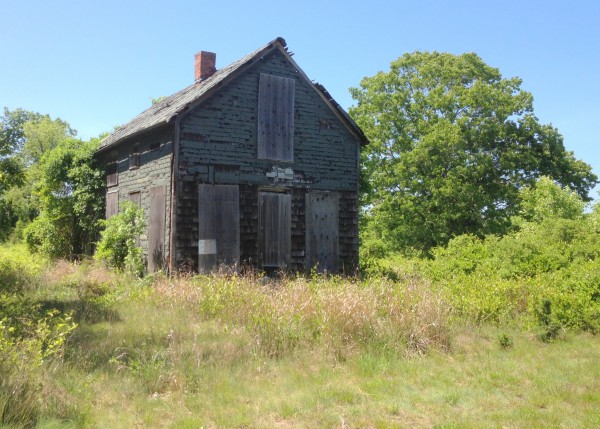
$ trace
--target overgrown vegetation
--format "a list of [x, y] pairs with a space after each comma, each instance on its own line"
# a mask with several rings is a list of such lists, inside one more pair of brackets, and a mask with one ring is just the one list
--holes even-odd
[[575, 193], [557, 185], [547, 178], [542, 178], [535, 186], [522, 189], [523, 208], [518, 216], [512, 219], [513, 230], [502, 236], [489, 235], [483, 238], [470, 235], [461, 235], [451, 240], [446, 246], [433, 249], [431, 259], [410, 259], [400, 255], [379, 257], [366, 254], [363, 260], [366, 269], [373, 275], [402, 275], [407, 272], [417, 272], [432, 283], [432, 288], [451, 304], [457, 316], [478, 323], [485, 322], [502, 323], [519, 319], [522, 324], [542, 330], [540, 335], [549, 340], [555, 338], [564, 329], [586, 330], [595, 333], [600, 330], [600, 214], [598, 205], [589, 213], [583, 213], [584, 203]]
[[504, 78], [499, 70], [488, 65], [474, 52], [457, 55], [439, 52], [415, 52], [405, 54], [390, 64], [390, 70], [363, 79], [358, 88], [350, 88], [357, 105], [350, 108], [350, 113], [371, 141], [361, 152], [362, 230], [365, 235], [362, 246], [374, 246], [373, 251], [429, 254], [432, 248], [446, 244], [453, 238], [466, 233], [480, 237], [491, 234], [503, 235], [511, 230], [511, 218], [519, 212], [521, 205], [521, 190], [544, 175], [574, 191], [584, 200], [589, 200], [588, 192], [599, 181], [590, 166], [565, 149], [562, 136], [554, 127], [540, 123], [533, 110], [533, 95], [521, 89], [521, 78]]
[[103, 262], [109, 266], [120, 271], [125, 271], [130, 274], [136, 276], [142, 276], [145, 270], [144, 258], [142, 251], [137, 242], [140, 236], [145, 230], [145, 223], [143, 210], [132, 202], [126, 201], [121, 204], [121, 212], [108, 219], [100, 222], [104, 228], [101, 232], [101, 235], [95, 255], [95, 259]]
[[[166, 277], [160, 273], [144, 277], [144, 258], [137, 244], [144, 229], [143, 212], [132, 203], [120, 204], [120, 213], [102, 223], [104, 176], [92, 157], [98, 141], [81, 142], [66, 122], [23, 110], [7, 111], [0, 120], [0, 242], [13, 242], [0, 247], [0, 428], [184, 427], [480, 427], [483, 421], [490, 426], [600, 427], [599, 415], [600, 301], [600, 206], [586, 207], [587, 192], [598, 180], [589, 167], [565, 150], [558, 130], [538, 123], [532, 111], [531, 95], [520, 89], [520, 79], [505, 79], [473, 53], [459, 57], [435, 53], [414, 53], [393, 62], [392, 72], [365, 79], [352, 95], [360, 102], [352, 112], [372, 141], [363, 154], [361, 241], [362, 279], [318, 276], [267, 278], [258, 273]], [[86, 258], [98, 244], [94, 259]]]
[[[515, 264], [507, 261], [503, 271], [491, 263], [502, 260], [512, 245], [467, 236], [438, 251], [433, 261], [398, 257], [387, 269], [395, 279], [374, 276], [363, 280], [321, 276], [271, 279], [257, 275], [241, 276], [220, 274], [171, 278], [158, 274], [140, 279], [112, 272], [93, 262], [44, 261], [29, 254], [24, 246], [0, 247], [0, 356], [0, 426], [70, 428], [117, 427], [324, 427], [430, 427], [442, 424], [477, 428], [483, 420], [494, 426], [511, 425], [589, 427], [600, 423], [597, 413], [600, 347], [598, 338], [582, 332], [595, 330], [589, 322], [598, 314], [595, 298], [576, 298], [581, 306], [567, 312], [557, 297], [572, 303], [574, 289], [564, 292], [567, 270], [553, 284], [546, 277], [568, 269], [569, 264], [524, 264], [532, 268], [527, 278], [508, 269]], [[583, 281], [587, 272], [578, 277], [571, 273], [573, 285]], [[600, 282], [591, 274], [589, 287]]]
[[97, 240], [99, 228], [98, 222], [103, 212], [103, 172], [92, 157], [99, 140], [82, 141], [76, 138], [76, 133], [66, 122], [43, 115], [18, 109], [11, 111], [5, 108], [0, 123], [0, 242], [10, 239], [15, 242], [24, 240], [31, 250], [55, 258], [77, 258], [85, 254], [91, 255], [93, 243]]

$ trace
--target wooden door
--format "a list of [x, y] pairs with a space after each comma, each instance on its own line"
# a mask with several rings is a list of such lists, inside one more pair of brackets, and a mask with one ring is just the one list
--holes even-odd
[[199, 195], [198, 216], [199, 220], [198, 265], [200, 272], [208, 272], [222, 265], [236, 268], [239, 264], [240, 250], [240, 224], [239, 201], [239, 187], [235, 185], [218, 185], [200, 184], [199, 189]]
[[306, 245], [306, 259], [307, 271], [316, 266], [319, 272], [337, 273], [339, 268], [339, 195], [335, 193], [320, 192], [306, 193], [305, 233]]
[[166, 258], [164, 245], [165, 241], [166, 191], [166, 186], [158, 186], [150, 189], [149, 192], [148, 231], [148, 272], [155, 272], [165, 267]]
[[291, 195], [271, 192], [259, 192], [259, 257], [261, 266], [267, 269], [285, 269], [289, 267], [291, 259]]

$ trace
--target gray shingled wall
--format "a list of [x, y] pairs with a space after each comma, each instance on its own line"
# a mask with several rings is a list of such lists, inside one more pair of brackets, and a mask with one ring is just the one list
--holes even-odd
[[[313, 88], [306, 82], [281, 53], [275, 50], [183, 118], [181, 124], [180, 157], [180, 196], [177, 207], [178, 219], [177, 229], [178, 263], [197, 260], [198, 221], [197, 208], [197, 184], [205, 183], [240, 184], [241, 258], [243, 262], [255, 263], [257, 259], [257, 202], [259, 187], [278, 187], [292, 190], [292, 266], [297, 269], [304, 266], [304, 195], [309, 190], [327, 190], [340, 192], [340, 266], [349, 272], [355, 265], [358, 257], [357, 200], [358, 173], [357, 168], [358, 140], [347, 130]], [[257, 159], [257, 129], [258, 85], [260, 72], [296, 79], [295, 106], [294, 162], [279, 162]]]
[[[120, 203], [129, 200], [132, 193], [139, 192], [141, 206], [144, 210], [147, 224], [149, 219], [150, 189], [157, 186], [165, 186], [166, 192], [165, 210], [167, 214], [164, 241], [166, 255], [169, 250], [170, 221], [168, 215], [170, 206], [171, 170], [171, 157], [173, 133], [171, 126], [165, 129], [151, 132], [136, 138], [126, 140], [113, 149], [118, 151], [118, 186], [106, 189], [110, 191], [118, 188]], [[130, 158], [132, 150], [135, 144], [139, 144], [139, 152], [140, 156], [139, 167], [130, 169]], [[144, 233], [140, 238], [140, 244], [146, 257], [148, 252], [148, 234]], [[99, 157], [101, 161], [106, 159], [111, 151], [102, 153]], [[148, 225], [147, 231], [153, 226]]]

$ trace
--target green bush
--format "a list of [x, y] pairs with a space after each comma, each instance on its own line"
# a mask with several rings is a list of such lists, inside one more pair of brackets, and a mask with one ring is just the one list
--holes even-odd
[[46, 266], [48, 261], [42, 257], [32, 257], [23, 245], [0, 246], [0, 292], [20, 293], [26, 290], [30, 290], [35, 289], [38, 285], [42, 270]]
[[101, 238], [98, 244], [95, 258], [120, 271], [124, 271], [136, 276], [141, 276], [144, 272], [144, 260], [141, 248], [136, 245], [136, 241], [139, 236], [144, 230], [145, 224], [143, 210], [133, 203], [128, 201], [122, 203], [122, 211], [118, 214], [113, 216], [107, 220], [102, 222], [105, 228], [101, 233]]
[[15, 295], [0, 294], [0, 425], [8, 425], [33, 427], [49, 401], [55, 400], [44, 395], [44, 390], [54, 386], [53, 381], [46, 376], [46, 371], [52, 361], [61, 358], [66, 340], [76, 326], [70, 314], [61, 314], [56, 310], [44, 311], [36, 304]]
[[51, 219], [48, 213], [43, 212], [23, 229], [23, 234], [24, 240], [28, 248], [32, 252], [38, 252], [53, 258], [67, 257], [73, 254], [71, 227], [73, 220], [69, 217]]

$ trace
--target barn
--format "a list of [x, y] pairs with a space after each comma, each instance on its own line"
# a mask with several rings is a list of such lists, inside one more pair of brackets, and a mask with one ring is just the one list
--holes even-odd
[[195, 55], [195, 80], [191, 85], [172, 95], [162, 99], [102, 140], [96, 156], [106, 168], [106, 218], [118, 213], [120, 202], [128, 200], [144, 208], [148, 231], [139, 238], [150, 272], [165, 269], [175, 272], [183, 270], [209, 271], [223, 265], [237, 267], [250, 266], [267, 272], [316, 270], [334, 273], [353, 273], [358, 264], [358, 192], [360, 147], [368, 143], [362, 131], [322, 86], [310, 80], [292, 58], [283, 38], [278, 38], [224, 68], [216, 69], [216, 54], [202, 51]]

